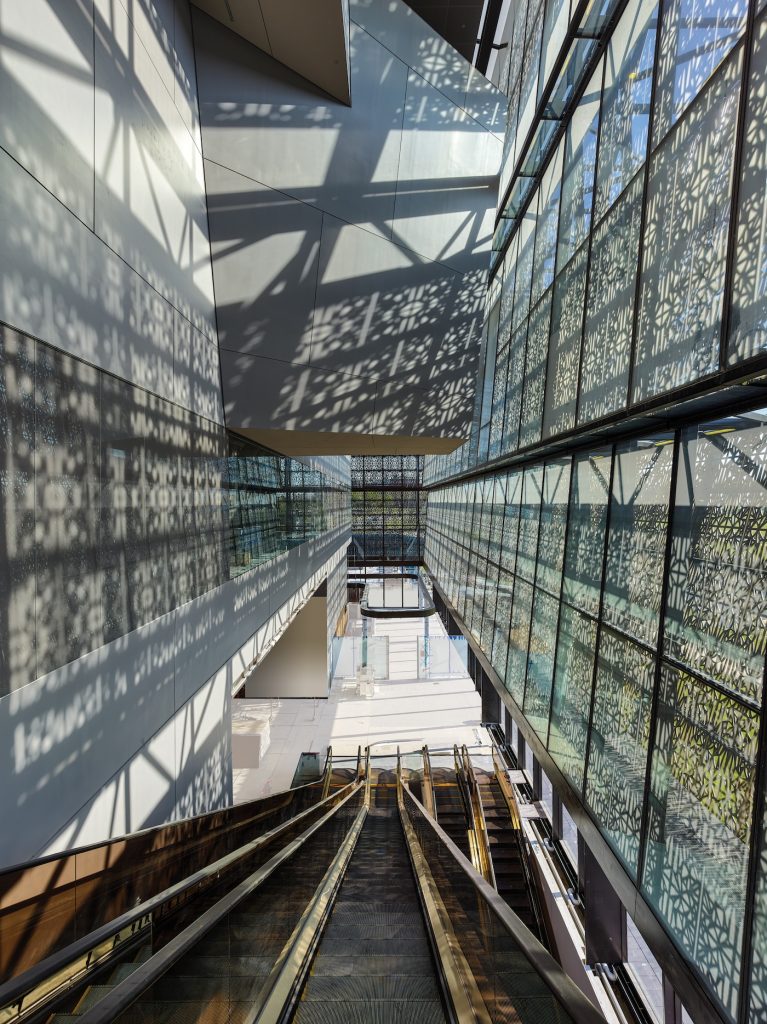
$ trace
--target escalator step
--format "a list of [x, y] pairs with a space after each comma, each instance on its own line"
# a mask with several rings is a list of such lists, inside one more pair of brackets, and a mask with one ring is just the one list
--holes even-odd
[[439, 1000], [439, 990], [434, 976], [402, 975], [371, 975], [367, 973], [367, 964], [365, 960], [357, 960], [355, 975], [343, 977], [314, 977], [303, 998], [307, 1002], [351, 1001], [366, 1000], [383, 1000], [388, 1001]]
[[363, 1001], [301, 1002], [294, 1018], [295, 1024], [444, 1024], [445, 1018], [441, 1003], [436, 1000], [416, 1000], [412, 1001]]
[[[354, 955], [359, 956], [372, 956], [385, 955], [391, 951], [392, 943], [389, 937], [354, 939]], [[350, 942], [348, 937], [343, 936], [336, 938], [327, 933], [323, 938], [322, 945], [322, 953], [329, 955], [350, 955]], [[397, 954], [422, 953], [424, 948], [424, 939], [421, 935], [397, 939]]]
[[350, 938], [364, 938], [371, 934], [384, 934], [393, 940], [401, 937], [418, 936], [427, 936], [420, 916], [411, 913], [393, 914], [372, 913], [363, 916], [356, 912], [338, 912], [334, 910], [326, 931], [329, 938], [344, 935]]
[[227, 974], [231, 977], [267, 977], [275, 960], [272, 956], [236, 955], [226, 952], [221, 956], [192, 956], [188, 954], [175, 964], [170, 967], [167, 973], [167, 977], [219, 977], [223, 974]]
[[[434, 977], [434, 965], [431, 955], [425, 953], [402, 955], [387, 953], [364, 957], [364, 973], [369, 976], [380, 975], [422, 975]], [[320, 951], [312, 967], [313, 978], [329, 977], [338, 978], [361, 973], [361, 959], [345, 955], [331, 955]]]
[[139, 968], [142, 964], [135, 962], [119, 964], [109, 976], [109, 985], [113, 986], [118, 984], [127, 978]]

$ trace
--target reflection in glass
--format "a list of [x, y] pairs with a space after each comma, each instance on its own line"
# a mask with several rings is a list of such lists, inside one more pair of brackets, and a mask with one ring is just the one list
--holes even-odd
[[587, 258], [587, 246], [583, 245], [571, 262], [560, 272], [554, 285], [551, 321], [551, 336], [549, 348], [543, 424], [543, 438], [551, 437], [571, 429], [575, 424], [575, 411], [577, 398], [586, 280]]
[[735, 1011], [738, 990], [759, 715], [693, 678], [664, 664], [661, 674], [657, 724], [652, 758], [647, 847], [642, 884], [643, 891], [684, 952], [698, 966], [730, 1013]]
[[749, 72], [749, 90], [739, 197], [738, 223], [733, 286], [728, 363], [733, 364], [755, 356], [767, 348], [767, 129], [767, 18], [761, 18], [756, 24], [754, 46]]
[[520, 423], [519, 446], [523, 447], [540, 441], [546, 376], [552, 296], [550, 289], [531, 313], [528, 326], [523, 384], [524, 388]]
[[519, 446], [520, 423], [522, 408], [523, 386], [527, 335], [527, 320], [512, 334], [509, 352], [508, 380], [502, 437], [502, 453], [513, 451]]
[[651, 159], [647, 219], [643, 253], [636, 362], [632, 400], [637, 402], [685, 384], [717, 369], [728, 229], [739, 80], [742, 57], [742, 49], [718, 72], [717, 79], [699, 98], [684, 120]]
[[555, 652], [559, 603], [557, 598], [536, 587], [535, 592], [527, 661], [527, 675], [524, 699], [524, 714], [544, 741], [547, 735]]
[[557, 153], [544, 174], [538, 193], [538, 214], [533, 271], [531, 304], [534, 306], [542, 294], [553, 282], [555, 269], [562, 161], [564, 143], [561, 143]]
[[583, 784], [587, 734], [591, 699], [593, 669], [596, 646], [596, 621], [563, 604], [560, 617], [548, 747], [552, 757], [579, 793]]
[[544, 470], [542, 499], [540, 509], [540, 517], [537, 562], [535, 581], [537, 586], [547, 589], [550, 593], [558, 595], [561, 583], [568, 510], [568, 499], [571, 463], [568, 458], [547, 463]]
[[631, 348], [644, 174], [640, 174], [593, 232], [581, 371], [578, 424], [593, 421], [625, 407], [627, 402], [628, 376]]
[[658, 61], [658, 78], [653, 136], [653, 148], [658, 145], [734, 46], [743, 33], [749, 0], [670, 0], [664, 6], [663, 22]]
[[588, 234], [590, 228], [593, 199], [603, 62], [601, 60], [571, 118], [566, 135], [562, 184], [560, 229], [557, 258], [557, 272], [569, 261]]
[[654, 677], [654, 657], [647, 652], [607, 629], [603, 629], [598, 654], [591, 739], [586, 788], [586, 800], [593, 811], [601, 830], [632, 874], [636, 876], [649, 735], [650, 712]]
[[611, 449], [576, 456], [573, 467], [564, 567], [563, 600], [596, 617], [599, 609], [607, 512], [610, 491]]
[[676, 500], [673, 519], [671, 567], [665, 628], [666, 652], [687, 665], [708, 675], [744, 697], [760, 702], [767, 640], [767, 574], [764, 567], [764, 538], [767, 534], [767, 413], [760, 411], [740, 417], [720, 420], [693, 427], [684, 434], [680, 451]]
[[595, 219], [599, 220], [625, 188], [646, 157], [648, 134], [650, 100], [657, 27], [658, 0], [631, 0], [623, 14], [610, 40], [606, 62], [595, 208]]
[[656, 645], [661, 595], [673, 453], [673, 437], [662, 435], [656, 438], [638, 441], [616, 451], [609, 519], [603, 616], [606, 621], [651, 645]]

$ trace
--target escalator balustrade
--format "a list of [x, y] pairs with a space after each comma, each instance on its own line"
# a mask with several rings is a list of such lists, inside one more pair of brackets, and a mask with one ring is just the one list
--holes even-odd
[[[466, 785], [475, 816], [477, 799], [484, 796], [487, 832], [494, 832], [492, 782], [442, 767], [409, 773], [422, 797], [429, 791], [444, 815], [436, 820], [403, 781], [403, 768], [376, 767], [369, 751], [354, 764], [337, 764], [324, 778], [325, 799], [276, 831], [271, 839], [234, 854], [228, 870], [211, 869], [211, 881], [174, 912], [160, 897], [143, 909], [142, 927], [101, 963], [99, 976], [72, 977], [69, 990], [46, 1001], [38, 984], [39, 1004], [7, 1002], [8, 985], [0, 987], [0, 1024], [272, 1024], [395, 1024], [488, 1024], [492, 1022], [604, 1024], [604, 1019], [559, 967], [541, 943], [468, 859]], [[455, 843], [443, 825], [452, 827]]]

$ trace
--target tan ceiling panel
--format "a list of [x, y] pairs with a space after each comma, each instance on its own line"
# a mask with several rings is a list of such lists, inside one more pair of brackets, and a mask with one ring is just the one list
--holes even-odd
[[235, 428], [237, 433], [284, 455], [401, 455], [424, 454], [448, 454], [464, 442], [465, 438], [453, 438], [400, 435], [390, 435], [336, 432], [266, 429]]
[[344, 0], [194, 0], [196, 6], [265, 52], [344, 103], [350, 103], [350, 87], [348, 57], [348, 40], [343, 11]]
[[348, 41], [344, 24], [342, 0], [260, 0], [261, 7], [274, 57], [343, 102], [350, 103], [348, 59]]
[[268, 53], [272, 52], [261, 9], [258, 0], [194, 0], [195, 5], [205, 12], [243, 37], [254, 45]]

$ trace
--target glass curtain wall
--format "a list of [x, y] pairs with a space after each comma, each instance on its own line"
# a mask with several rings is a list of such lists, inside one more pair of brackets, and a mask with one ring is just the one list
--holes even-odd
[[349, 550], [349, 565], [398, 565], [421, 564], [423, 560], [423, 538], [426, 522], [426, 492], [422, 490], [423, 456], [353, 456], [351, 461], [352, 544]]
[[[767, 409], [761, 409], [502, 471], [430, 490], [425, 562], [515, 701], [672, 938], [730, 1020], [748, 999], [760, 1020], [767, 1002], [767, 869], [764, 858], [754, 861], [753, 820], [757, 789], [757, 749], [767, 642], [767, 574], [764, 567], [764, 539], [767, 535]], [[757, 885], [753, 935], [746, 931], [749, 884]]]
[[[742, 376], [767, 364], [767, 161], [763, 128], [767, 114], [767, 9], [754, 0], [716, 0], [628, 0], [597, 63], [592, 39], [573, 39], [573, 17], [581, 5], [554, 0], [529, 0], [517, 6], [508, 60], [509, 129], [501, 176], [501, 197], [513, 178], [514, 207], [520, 209], [492, 282], [488, 312], [492, 328], [486, 368], [481, 445], [426, 459], [425, 483], [429, 485], [488, 460], [509, 455], [674, 398], [678, 394], [713, 384], [740, 367]], [[554, 109], [554, 94], [571, 63], [580, 67], [579, 89]], [[541, 149], [536, 140], [546, 125], [560, 126], [544, 147], [548, 154], [541, 172], [525, 168]], [[590, 61], [576, 60], [573, 48], [579, 42], [592, 48]], [[569, 53], [565, 70], [557, 70], [555, 57]], [[589, 34], [588, 17], [577, 33]]]
[[0, 697], [172, 611], [295, 545], [322, 536], [342, 542], [350, 523], [348, 458], [327, 458], [299, 461], [276, 456], [230, 436], [224, 427], [9, 328], [0, 330], [0, 418], [6, 427], [0, 435], [0, 584], [7, 610], [0, 626]]

